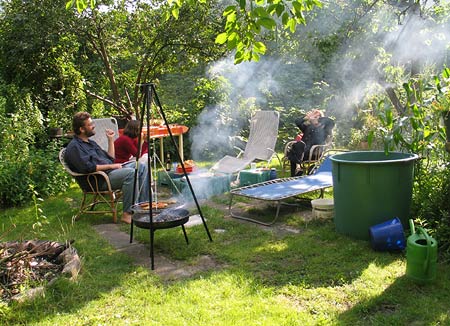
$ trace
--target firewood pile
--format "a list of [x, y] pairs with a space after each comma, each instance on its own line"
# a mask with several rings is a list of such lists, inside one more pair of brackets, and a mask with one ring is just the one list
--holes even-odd
[[54, 279], [62, 272], [67, 261], [61, 254], [69, 248], [72, 242], [62, 243], [39, 240], [32, 240], [21, 242], [6, 242], [0, 243], [0, 300], [8, 301], [20, 294], [22, 289], [28, 289], [42, 285]]

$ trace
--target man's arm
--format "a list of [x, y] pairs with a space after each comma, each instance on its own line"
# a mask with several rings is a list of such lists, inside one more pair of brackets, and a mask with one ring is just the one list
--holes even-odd
[[81, 173], [91, 173], [95, 171], [104, 171], [114, 169], [122, 168], [121, 164], [108, 163], [104, 164], [96, 164], [95, 161], [91, 160], [92, 154], [88, 151], [82, 148], [79, 143], [73, 140], [67, 147], [65, 158], [71, 169], [76, 172]]
[[103, 171], [116, 169], [120, 169], [122, 168], [122, 164], [120, 163], [115, 163], [111, 164], [106, 164], [96, 165], [96, 171]]
[[108, 152], [107, 152], [110, 157], [114, 159], [115, 158], [115, 154], [114, 139], [115, 133], [114, 131], [110, 129], [106, 129], [105, 132], [108, 139]]

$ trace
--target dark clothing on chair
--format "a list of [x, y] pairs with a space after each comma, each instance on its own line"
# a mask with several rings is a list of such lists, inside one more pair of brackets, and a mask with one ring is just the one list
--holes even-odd
[[[96, 166], [103, 164], [112, 164], [114, 160], [93, 140], [86, 142], [75, 136], [68, 145], [66, 150], [65, 159], [70, 169], [76, 172], [86, 174], [91, 173], [96, 171]], [[82, 189], [90, 189], [86, 177], [82, 177], [76, 177], [77, 181]]]
[[306, 145], [305, 150], [305, 155], [313, 145], [320, 145], [324, 144], [328, 137], [332, 134], [332, 130], [335, 124], [334, 120], [327, 117], [323, 117], [319, 118], [319, 125], [315, 126], [311, 124], [303, 117], [295, 120], [295, 123], [302, 132], [303, 133], [302, 140]]
[[[138, 182], [134, 183], [135, 173], [135, 169], [132, 164], [128, 164], [119, 169], [108, 170], [104, 171], [107, 175], [113, 190], [121, 189], [123, 194], [123, 211], [130, 213], [133, 201], [134, 185], [141, 187], [135, 189], [140, 202], [149, 201], [149, 173], [145, 164], [140, 164], [138, 171]], [[88, 174], [96, 171], [97, 165], [112, 164], [114, 160], [96, 142], [90, 139], [86, 143], [76, 135], [66, 148], [65, 159], [70, 169], [77, 173]], [[77, 181], [81, 188], [88, 191], [92, 188], [85, 176], [77, 177]], [[100, 179], [98, 187], [101, 190], [106, 190], [107, 184]], [[98, 179], [89, 179], [94, 186]]]
[[295, 120], [297, 127], [303, 132], [302, 140], [292, 145], [291, 150], [287, 153], [291, 164], [291, 176], [299, 175], [296, 172], [296, 166], [309, 157], [309, 153], [312, 146], [325, 144], [328, 137], [332, 135], [332, 130], [335, 124], [334, 120], [327, 117], [322, 117], [318, 119], [319, 123], [318, 125], [314, 125], [304, 116]]
[[287, 155], [290, 161], [299, 164], [303, 161], [303, 158], [305, 150], [306, 144], [302, 141], [298, 141], [296, 142], [292, 141], [290, 145], [289, 144], [290, 148], [287, 149]]

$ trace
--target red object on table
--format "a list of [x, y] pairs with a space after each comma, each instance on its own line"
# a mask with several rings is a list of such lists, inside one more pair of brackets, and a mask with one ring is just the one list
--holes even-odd
[[[192, 173], [194, 171], [195, 167], [193, 166], [185, 166], [186, 173]], [[183, 173], [183, 170], [181, 164], [179, 164], [176, 169], [176, 173], [181, 174]]]

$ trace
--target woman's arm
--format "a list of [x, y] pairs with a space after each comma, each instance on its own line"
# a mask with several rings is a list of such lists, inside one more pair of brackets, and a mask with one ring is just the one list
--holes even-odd
[[298, 128], [304, 133], [307, 127], [309, 120], [307, 116], [305, 115], [299, 118], [295, 119], [295, 123]]

